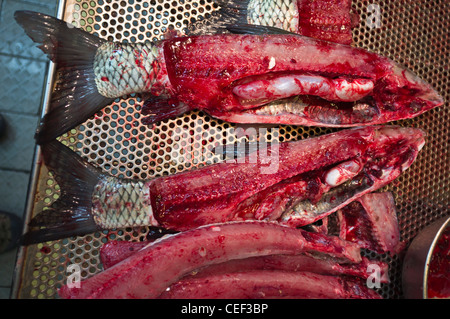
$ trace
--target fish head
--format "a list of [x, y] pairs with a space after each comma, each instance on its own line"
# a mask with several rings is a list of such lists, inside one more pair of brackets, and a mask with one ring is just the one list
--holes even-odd
[[[371, 126], [374, 130], [367, 148], [357, 156], [349, 159], [344, 163], [340, 163], [324, 168], [319, 181], [321, 191], [320, 198], [301, 198], [281, 215], [280, 220], [283, 224], [294, 226], [302, 226], [310, 224], [334, 212], [366, 194], [377, 190], [387, 185], [398, 177], [412, 165], [425, 143], [425, 133], [422, 129], [396, 126]], [[340, 172], [344, 173], [343, 182], [338, 184], [334, 183], [330, 184], [327, 175]], [[358, 164], [352, 174], [344, 170], [344, 164]], [[332, 182], [338, 179], [333, 177]]]
[[385, 185], [395, 179], [404, 171], [410, 167], [417, 157], [418, 154], [425, 144], [425, 139], [426, 133], [421, 129], [409, 127], [389, 126], [384, 126], [376, 130], [373, 143], [368, 148], [365, 155], [367, 161], [365, 167], [365, 171], [371, 178], [376, 185], [380, 185], [378, 188]]
[[387, 121], [392, 121], [412, 118], [417, 116], [436, 107], [443, 105], [444, 101], [443, 97], [428, 83], [410, 70], [395, 62], [388, 60], [391, 67], [384, 77], [380, 79], [374, 89], [373, 98], [383, 118]]

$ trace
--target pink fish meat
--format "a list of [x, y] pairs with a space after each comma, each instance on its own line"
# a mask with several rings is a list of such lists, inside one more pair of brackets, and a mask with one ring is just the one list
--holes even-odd
[[238, 272], [199, 277], [188, 278], [170, 286], [159, 298], [164, 299], [267, 299], [381, 299], [381, 296], [377, 294], [374, 290], [369, 289], [364, 283], [358, 280], [335, 276], [323, 275], [306, 272], [292, 272], [268, 270], [261, 270], [257, 271]]
[[[369, 278], [371, 274], [367, 271], [370, 264], [380, 267], [380, 282], [385, 283], [389, 282], [388, 273], [388, 265], [383, 262], [369, 259], [365, 257], [358, 263], [352, 263], [351, 260], [340, 258], [339, 260], [333, 257], [312, 256], [306, 253], [294, 255], [273, 255], [253, 257], [242, 259], [236, 259], [194, 270], [183, 278], [206, 276], [254, 270], [276, 270], [292, 272], [309, 272], [327, 275], [344, 275], [353, 276], [365, 279]], [[140, 242], [121, 241], [113, 240], [102, 245], [100, 252], [100, 258], [102, 263], [103, 269], [107, 269], [133, 255], [151, 242], [146, 241]]]

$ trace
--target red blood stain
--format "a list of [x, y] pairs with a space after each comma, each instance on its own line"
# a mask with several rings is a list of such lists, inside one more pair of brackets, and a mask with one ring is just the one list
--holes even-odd
[[40, 253], [41, 252], [45, 254], [49, 254], [51, 251], [51, 250], [48, 246], [44, 246], [40, 249]]

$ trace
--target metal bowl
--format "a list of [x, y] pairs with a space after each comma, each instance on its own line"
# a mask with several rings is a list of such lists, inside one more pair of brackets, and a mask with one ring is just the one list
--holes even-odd
[[421, 230], [417, 236], [413, 240], [406, 253], [403, 265], [403, 269], [402, 280], [405, 299], [428, 299], [428, 275], [431, 258], [435, 247], [446, 228], [450, 226], [450, 216], [448, 216], [438, 220]]

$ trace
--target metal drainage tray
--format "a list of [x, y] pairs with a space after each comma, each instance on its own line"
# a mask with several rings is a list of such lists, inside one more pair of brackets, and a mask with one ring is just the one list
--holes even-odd
[[[60, 137], [61, 141], [104, 171], [116, 176], [145, 179], [179, 172], [219, 161], [219, 157], [212, 151], [215, 146], [235, 142], [237, 138], [233, 132], [235, 125], [215, 119], [201, 112], [191, 112], [175, 119], [165, 120], [151, 129], [141, 124], [139, 111], [144, 100], [138, 95], [123, 99], [118, 99], [78, 127]], [[448, 0], [410, 0], [406, 1], [384, 0], [371, 1], [357, 0], [352, 4], [360, 16], [360, 25], [353, 30], [354, 45], [387, 56], [409, 68], [433, 86], [449, 101], [449, 11]], [[422, 128], [428, 133], [427, 143], [410, 169], [383, 190], [392, 191], [396, 202], [402, 240], [409, 244], [419, 230], [441, 217], [449, 214], [449, 128], [449, 109], [447, 103], [414, 119], [395, 122], [394, 124]], [[134, 42], [159, 39], [168, 29], [181, 30], [191, 21], [210, 16], [218, 7], [210, 0], [193, 1], [131, 0], [67, 0], [59, 3], [58, 17], [108, 40]], [[21, 247], [17, 260], [12, 298], [57, 298], [57, 288], [66, 282], [67, 266], [74, 263], [81, 267], [81, 280], [102, 271], [98, 248], [109, 240], [118, 239], [138, 241], [146, 238], [148, 227], [98, 232], [88, 235]], [[58, 186], [46, 167], [39, 162], [40, 155], [38, 147], [27, 209], [26, 222], [58, 198]], [[382, 285], [378, 290], [384, 298], [402, 298], [401, 267], [403, 255], [367, 255], [386, 261], [390, 264], [390, 283]], [[280, 125], [277, 136], [268, 135], [268, 140], [275, 137], [280, 141], [300, 139], [330, 133], [333, 129]], [[55, 76], [54, 64], [50, 64], [43, 113], [47, 110]], [[374, 14], [378, 14], [379, 25], [372, 19]]]

